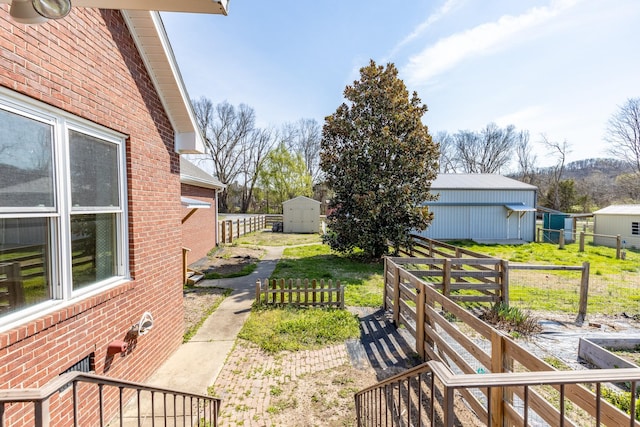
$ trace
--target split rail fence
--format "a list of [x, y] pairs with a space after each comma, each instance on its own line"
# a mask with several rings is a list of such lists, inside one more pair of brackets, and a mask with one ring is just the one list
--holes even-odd
[[256, 304], [272, 305], [317, 306], [344, 308], [344, 286], [338, 281], [334, 282], [331, 280], [326, 281], [322, 280], [296, 279], [266, 279], [256, 281]]
[[[508, 336], [484, 322], [446, 296], [434, 285], [417, 276], [414, 271], [407, 269], [417, 262], [411, 258], [386, 258], [384, 276], [384, 308], [392, 311], [396, 326], [403, 326], [415, 337], [416, 351], [421, 358], [430, 362], [358, 393], [356, 399], [358, 425], [453, 425], [471, 414], [482, 424], [494, 426], [513, 425], [579, 425], [640, 426], [636, 412], [637, 398], [633, 392], [630, 397], [631, 410], [627, 414], [603, 399], [605, 383], [629, 383], [633, 391], [640, 380], [640, 369], [601, 370], [592, 372], [578, 371], [558, 372], [549, 364], [535, 356]], [[454, 412], [462, 407], [471, 408], [464, 414]], [[454, 398], [465, 400], [463, 405], [454, 405]], [[439, 412], [432, 409], [437, 401], [442, 403]], [[425, 382], [421, 378], [426, 376], [432, 378]], [[423, 400], [429, 400], [430, 408]]]

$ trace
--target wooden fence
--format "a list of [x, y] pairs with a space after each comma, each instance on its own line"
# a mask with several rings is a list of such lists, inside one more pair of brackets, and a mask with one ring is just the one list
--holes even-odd
[[[393, 311], [393, 319], [397, 326], [403, 326], [415, 337], [416, 353], [425, 360], [433, 360], [444, 363], [454, 374], [469, 375], [481, 373], [498, 373], [529, 372], [528, 380], [535, 380], [537, 372], [555, 370], [552, 366], [530, 353], [511, 338], [478, 318], [438, 291], [435, 287], [404, 268], [397, 258], [386, 258], [384, 274], [384, 308]], [[545, 387], [532, 387], [525, 392], [519, 387], [492, 388], [488, 393], [489, 381], [484, 387], [480, 385], [473, 390], [464, 388], [458, 390], [473, 411], [490, 425], [527, 425], [523, 419], [533, 425], [543, 424], [556, 425], [579, 425], [575, 418], [591, 417], [599, 423], [612, 426], [625, 425], [640, 426], [637, 422], [630, 421], [629, 416], [610, 404], [587, 388], [568, 381], [564, 383]], [[629, 379], [638, 377], [638, 369], [629, 369]], [[527, 402], [524, 411], [516, 402]], [[577, 413], [573, 408], [581, 408], [585, 413]], [[564, 396], [559, 404], [558, 390]], [[570, 404], [572, 411], [565, 411]], [[536, 418], [533, 423], [529, 417]]]
[[326, 282], [324, 280], [294, 279], [271, 279], [273, 280], [266, 279], [262, 281], [257, 279], [256, 286], [256, 304], [281, 305], [308, 306], [320, 306], [344, 308], [344, 288], [338, 280], [334, 283], [331, 279]]
[[492, 258], [415, 258], [399, 257], [389, 259], [417, 277], [425, 281], [451, 299], [458, 302], [487, 302], [491, 303], [502, 302], [508, 303], [508, 261]]
[[234, 239], [246, 234], [261, 230], [267, 227], [265, 215], [257, 215], [243, 218], [223, 219], [218, 221], [218, 229], [219, 243], [232, 243]]
[[[588, 233], [581, 231], [579, 233], [573, 232], [572, 235], [574, 240], [578, 240], [579, 248], [579, 252], [584, 252], [586, 239], [588, 237], [590, 238], [593, 245], [598, 246], [604, 246], [616, 248], [616, 259], [625, 259], [625, 254], [623, 240], [621, 235], [611, 235]], [[565, 247], [565, 230], [563, 229], [558, 230], [538, 228], [536, 242], [542, 242], [540, 235], [542, 233], [558, 233], [558, 245], [561, 250]], [[610, 241], [614, 243], [610, 246], [602, 243], [606, 241]]]
[[[537, 265], [513, 263], [452, 245], [413, 234], [414, 245], [412, 249], [400, 248], [400, 253], [410, 256], [407, 258], [393, 258], [399, 264], [406, 265], [405, 269], [433, 285], [446, 296], [457, 302], [499, 302], [510, 303], [509, 291], [510, 271], [519, 270], [532, 270], [552, 272], [563, 271], [581, 271], [580, 283], [575, 288], [579, 299], [577, 303], [577, 322], [581, 324], [585, 320], [587, 313], [589, 290], [590, 264], [586, 261], [580, 266]], [[425, 258], [414, 258], [420, 256]]]

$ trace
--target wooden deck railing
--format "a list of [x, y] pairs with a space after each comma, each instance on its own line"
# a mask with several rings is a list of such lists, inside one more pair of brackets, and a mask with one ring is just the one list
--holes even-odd
[[[218, 425], [218, 417], [221, 400], [209, 396], [167, 389], [81, 372], [70, 372], [61, 375], [40, 388], [35, 388], [0, 390], [0, 427], [16, 425], [31, 425], [35, 427], [50, 427], [97, 425], [104, 426], [110, 421], [112, 426], [124, 426], [126, 420], [124, 408], [126, 396], [135, 396], [137, 403], [137, 412], [131, 416], [137, 426], [146, 418], [151, 419], [153, 425], [191, 426], [201, 426], [214, 427]], [[142, 413], [141, 404], [147, 398], [151, 407], [148, 413]], [[67, 385], [72, 385], [72, 390], [67, 390]]]
[[331, 280], [326, 281], [322, 280], [296, 279], [266, 279], [256, 281], [256, 304], [279, 305], [310, 306], [320, 306], [344, 308], [344, 288], [339, 281], [334, 282]]
[[[417, 353], [425, 360], [432, 360], [441, 362], [454, 372], [461, 375], [474, 375], [480, 371], [494, 374], [513, 373], [529, 373], [531, 379], [539, 378], [542, 371], [555, 371], [556, 376], [563, 377], [553, 367], [530, 353], [511, 338], [484, 322], [439, 291], [436, 286], [423, 280], [407, 268], [400, 262], [417, 263], [417, 259], [405, 258], [387, 258], [385, 262], [384, 285], [384, 304], [386, 309], [393, 311], [393, 319], [397, 326], [403, 326], [415, 337]], [[489, 398], [492, 402], [492, 418], [516, 417], [509, 407], [515, 399], [526, 400], [529, 410], [545, 423], [558, 426], [558, 411], [562, 410], [551, 403], [558, 396], [550, 396], [549, 390], [530, 389], [523, 395], [523, 391], [509, 388], [496, 389], [491, 393], [481, 387], [481, 395], [472, 393], [469, 387], [461, 387], [458, 391], [473, 411], [482, 419], [489, 420], [488, 411], [484, 402]], [[604, 425], [637, 425], [629, 422], [629, 417], [584, 387], [575, 386], [574, 382], [569, 381], [561, 387], [563, 398], [592, 416], [599, 411]], [[624, 380], [630, 382], [638, 380], [639, 371], [632, 369]], [[615, 377], [605, 378], [601, 382], [613, 382], [620, 379], [617, 373]], [[567, 425], [571, 425], [570, 418], [563, 415]], [[577, 377], [588, 372], [581, 370]]]
[[[455, 375], [442, 362], [430, 361], [359, 392], [354, 396], [358, 427], [373, 426], [448, 426], [460, 425], [469, 426], [480, 425], [503, 426], [549, 425], [553, 426], [576, 425], [567, 415], [570, 396], [577, 389], [592, 399], [584, 405], [590, 407], [588, 411], [582, 414], [582, 421], [579, 425], [639, 426], [635, 410], [637, 403], [635, 395], [631, 397], [631, 412], [626, 414], [603, 401], [602, 391], [605, 383], [629, 381], [633, 390], [640, 380], [640, 369], [610, 369], [606, 370], [520, 373], [474, 374]], [[542, 387], [557, 389], [557, 407], [550, 407], [541, 424], [534, 411], [540, 411], [536, 390]], [[484, 396], [480, 407], [471, 412], [458, 398], [464, 393]], [[589, 384], [596, 392], [588, 390]]]

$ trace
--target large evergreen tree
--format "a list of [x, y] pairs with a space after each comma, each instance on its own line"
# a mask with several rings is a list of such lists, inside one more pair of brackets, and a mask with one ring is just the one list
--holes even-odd
[[329, 204], [332, 211], [328, 217], [330, 232], [326, 239], [333, 249], [344, 253], [360, 247], [370, 257], [379, 258], [387, 252], [387, 239], [397, 245], [410, 245], [409, 233], [414, 229], [426, 229], [432, 218], [423, 203], [435, 198], [428, 191], [438, 169], [438, 145], [434, 143], [421, 119], [427, 109], [415, 92], [410, 96], [394, 65], [378, 66], [372, 60], [369, 65], [360, 69], [360, 80], [345, 88], [344, 95], [348, 103], [344, 103], [325, 121], [321, 144], [321, 166], [329, 186], [336, 194]]

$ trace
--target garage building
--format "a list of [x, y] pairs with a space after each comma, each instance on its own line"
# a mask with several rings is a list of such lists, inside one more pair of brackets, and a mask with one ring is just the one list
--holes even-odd
[[535, 241], [537, 187], [496, 174], [440, 174], [431, 184], [431, 193], [439, 195], [438, 200], [425, 203], [434, 214], [434, 218], [428, 229], [418, 233], [422, 236], [438, 240], [457, 240], [468, 239], [481, 242]]

